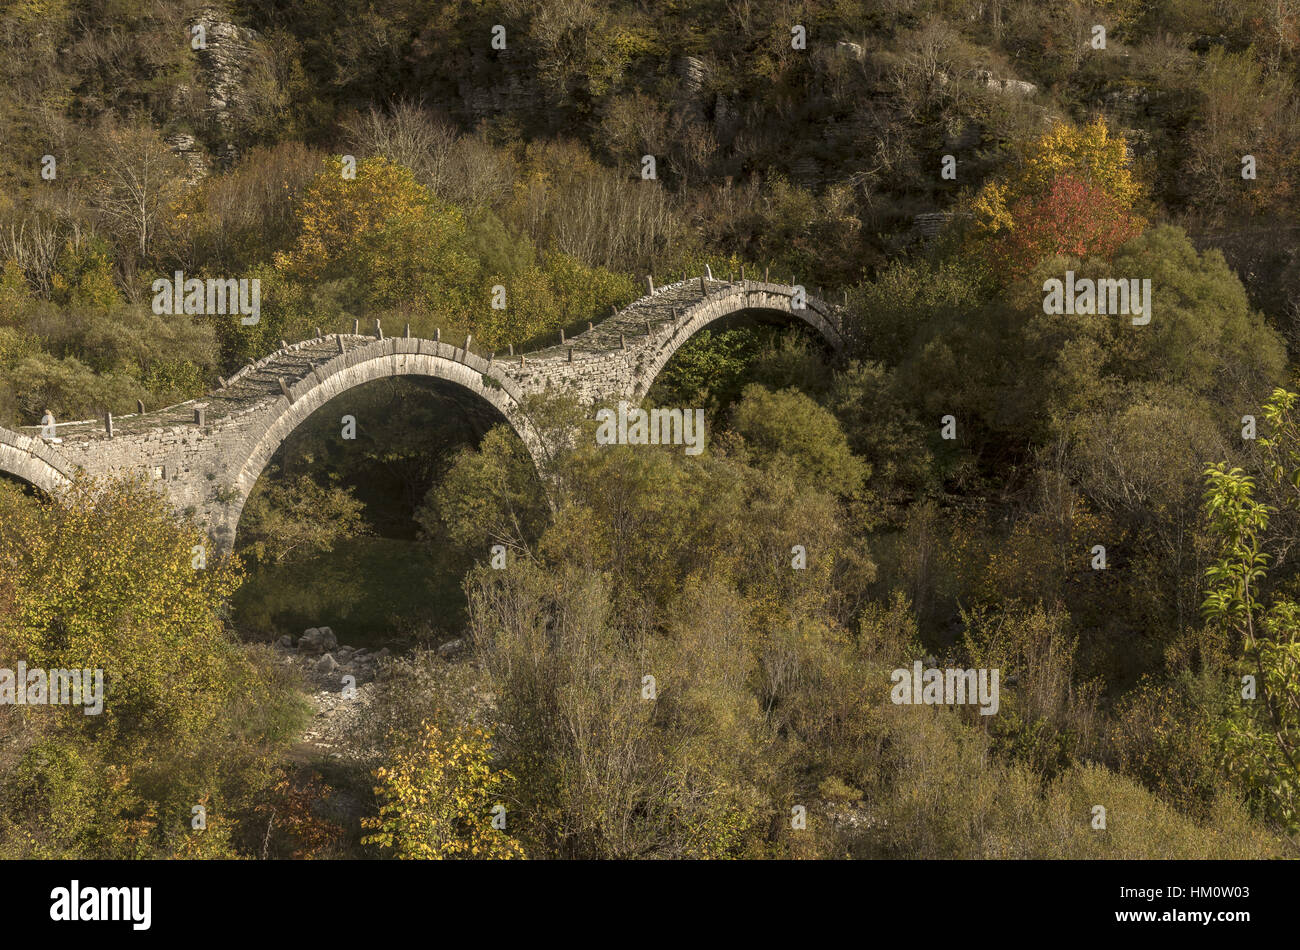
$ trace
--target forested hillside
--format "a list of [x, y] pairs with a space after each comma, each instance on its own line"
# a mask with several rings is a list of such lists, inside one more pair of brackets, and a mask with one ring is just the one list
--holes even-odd
[[[647, 395], [646, 405], [705, 410], [707, 449], [599, 444], [590, 406], [554, 392], [527, 406], [557, 449], [540, 468], [510, 427], [454, 389], [415, 377], [369, 383], [340, 395], [288, 437], [244, 508], [234, 555], [192, 562], [204, 528], [136, 480], [82, 481], [53, 497], [7, 478], [0, 486], [0, 666], [103, 668], [111, 686], [104, 712], [0, 705], [0, 857], [1294, 857], [1300, 840], [1300, 431], [1294, 370], [1300, 346], [1300, 4], [1275, 0], [723, 0], [719, 2], [318, 0], [0, 0], [0, 427], [37, 436], [41, 423], [121, 417], [198, 398], [287, 341], [381, 325], [510, 354], [552, 343], [671, 281], [741, 271], [803, 286], [838, 307], [845, 347], [758, 317], [711, 325], [676, 352]], [[327, 624], [343, 643], [391, 653], [344, 669], [364, 686], [344, 756], [305, 747], [309, 691], [340, 691], [339, 650], [295, 637]], [[891, 671], [914, 665], [1000, 670], [998, 711], [891, 700]], [[184, 277], [260, 280], [260, 319], [158, 311], [154, 281]], [[1049, 286], [1088, 289], [1054, 309]], [[359, 420], [357, 438], [340, 439], [340, 416]]]

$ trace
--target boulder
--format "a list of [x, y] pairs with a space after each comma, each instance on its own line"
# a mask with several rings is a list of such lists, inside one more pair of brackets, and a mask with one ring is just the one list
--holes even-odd
[[325, 653], [317, 662], [315, 668], [318, 673], [331, 673], [339, 669], [339, 665], [330, 653]]
[[275, 642], [275, 646], [278, 648], [287, 650], [293, 648], [293, 638], [289, 635], [286, 634], [278, 638]]
[[992, 72], [988, 70], [976, 70], [975, 75], [976, 81], [981, 82], [988, 88], [1001, 93], [1008, 93], [1024, 97], [1032, 96], [1039, 88], [1034, 84], [1026, 81], [1010, 79], [1004, 79], [993, 76]]
[[308, 628], [299, 640], [298, 647], [299, 652], [308, 653], [322, 653], [326, 651], [336, 649], [338, 645], [337, 639], [330, 627]]

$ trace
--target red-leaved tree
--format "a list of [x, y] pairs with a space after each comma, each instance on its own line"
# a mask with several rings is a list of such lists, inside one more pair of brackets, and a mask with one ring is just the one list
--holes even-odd
[[1023, 198], [1011, 207], [1012, 226], [990, 246], [993, 266], [1001, 275], [1012, 280], [1024, 277], [1041, 261], [1059, 254], [1080, 258], [1091, 256], [1110, 258], [1122, 244], [1141, 233], [1143, 221], [1101, 187], [1071, 175], [1059, 175], [1039, 197]]

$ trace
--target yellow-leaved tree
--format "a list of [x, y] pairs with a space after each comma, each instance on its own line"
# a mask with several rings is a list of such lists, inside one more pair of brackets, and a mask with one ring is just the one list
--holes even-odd
[[458, 303], [457, 292], [475, 276], [476, 265], [463, 248], [465, 225], [463, 212], [434, 198], [407, 167], [377, 156], [357, 163], [354, 178], [345, 178], [342, 160], [334, 157], [306, 189], [298, 209], [299, 235], [292, 249], [275, 255], [275, 264], [288, 278], [309, 282], [338, 279], [349, 284], [357, 302], [373, 309], [403, 305], [427, 308]]
[[522, 846], [503, 828], [494, 827], [494, 820], [503, 825], [507, 814], [503, 801], [515, 781], [509, 771], [492, 769], [490, 735], [477, 729], [457, 729], [449, 733], [428, 720], [422, 722], [420, 735], [399, 744], [391, 764], [375, 770], [378, 816], [362, 819], [362, 826], [373, 831], [361, 843], [375, 845], [401, 859], [491, 858], [504, 859], [524, 857]]

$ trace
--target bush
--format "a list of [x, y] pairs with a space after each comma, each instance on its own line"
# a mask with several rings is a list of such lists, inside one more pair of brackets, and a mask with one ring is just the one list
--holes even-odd
[[495, 818], [509, 814], [503, 810], [514, 778], [507, 772], [492, 768], [489, 735], [476, 730], [447, 734], [433, 722], [426, 722], [412, 743], [398, 748], [391, 763], [374, 771], [379, 809], [378, 817], [363, 819], [363, 826], [374, 832], [361, 840], [401, 859], [498, 858], [523, 857], [522, 849], [513, 837], [493, 826]]

